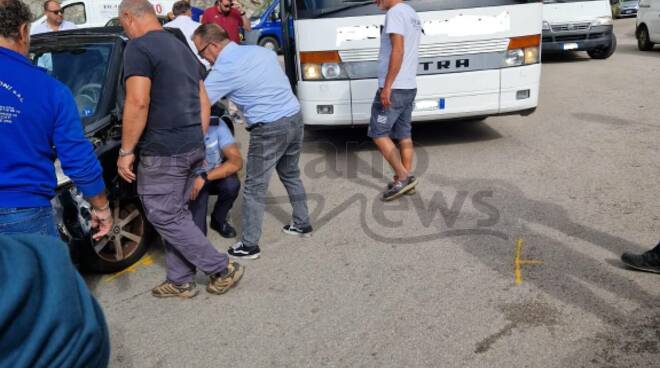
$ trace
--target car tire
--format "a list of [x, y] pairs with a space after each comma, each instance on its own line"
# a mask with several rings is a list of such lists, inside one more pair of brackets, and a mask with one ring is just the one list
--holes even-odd
[[155, 239], [155, 233], [145, 216], [139, 201], [132, 199], [120, 199], [111, 202], [112, 217], [114, 222], [109, 234], [99, 241], [94, 241], [88, 246], [84, 247], [81, 253], [82, 259], [81, 265], [86, 269], [98, 273], [112, 273], [120, 271], [130, 266], [139, 260], [147, 252], [150, 242]]
[[638, 30], [636, 35], [638, 48], [641, 51], [650, 51], [653, 49], [654, 45], [655, 44], [650, 41], [650, 38], [648, 30], [646, 26], [642, 25]]
[[270, 36], [266, 36], [266, 37], [261, 38], [258, 43], [258, 45], [272, 50], [276, 52], [280, 49], [279, 43], [276, 38]]
[[612, 34], [611, 42], [609, 46], [605, 48], [598, 48], [587, 51], [588, 55], [593, 59], [606, 59], [613, 55], [617, 47], [617, 42], [616, 38], [614, 34]]

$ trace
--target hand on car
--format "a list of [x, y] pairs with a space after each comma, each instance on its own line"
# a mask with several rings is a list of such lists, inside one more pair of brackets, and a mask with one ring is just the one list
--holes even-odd
[[112, 227], [113, 223], [112, 213], [110, 208], [106, 208], [105, 210], [98, 210], [94, 209], [91, 211], [92, 223], [92, 228], [99, 230], [92, 235], [93, 239], [97, 241], [108, 234]]
[[118, 173], [123, 179], [129, 183], [131, 183], [136, 180], [136, 176], [133, 171], [133, 166], [135, 159], [135, 155], [131, 154], [130, 155], [119, 157], [117, 163]]
[[391, 105], [391, 92], [392, 92], [391, 88], [386, 88], [381, 89], [380, 98], [381, 104], [384, 109], [388, 109]]
[[197, 197], [204, 186], [206, 182], [201, 176], [197, 176], [195, 180], [193, 186], [193, 188], [191, 194], [191, 200], [195, 201]]

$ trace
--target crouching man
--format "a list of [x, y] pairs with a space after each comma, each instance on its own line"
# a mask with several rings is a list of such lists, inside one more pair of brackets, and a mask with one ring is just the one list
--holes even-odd
[[200, 171], [195, 180], [191, 197], [192, 201], [189, 206], [195, 223], [206, 236], [207, 226], [206, 219], [209, 195], [217, 195], [217, 200], [211, 215], [210, 227], [225, 238], [233, 238], [237, 235], [235, 230], [227, 221], [228, 213], [237, 197], [240, 189], [240, 182], [236, 174], [242, 167], [242, 157], [231, 132], [223, 120], [219, 120], [219, 124], [210, 126], [205, 136], [206, 156], [206, 167]]

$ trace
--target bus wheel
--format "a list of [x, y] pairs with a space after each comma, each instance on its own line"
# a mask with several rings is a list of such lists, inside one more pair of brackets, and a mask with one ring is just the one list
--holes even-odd
[[613, 55], [616, 49], [617, 45], [616, 38], [614, 34], [612, 34], [612, 39], [610, 44], [608, 47], [593, 49], [587, 51], [588, 55], [593, 59], [606, 59]]
[[280, 49], [278, 41], [273, 37], [267, 36], [262, 38], [258, 41], [258, 45], [277, 52]]

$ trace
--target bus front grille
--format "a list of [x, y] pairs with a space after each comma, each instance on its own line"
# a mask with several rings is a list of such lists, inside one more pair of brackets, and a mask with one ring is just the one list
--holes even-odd
[[[506, 51], [509, 43], [509, 38], [497, 39], [446, 43], [426, 44], [420, 44], [419, 49], [419, 58], [432, 58], [454, 56], [499, 52]], [[374, 61], [378, 59], [379, 48], [367, 49], [345, 50], [339, 51], [341, 58], [343, 62], [353, 62]]]

